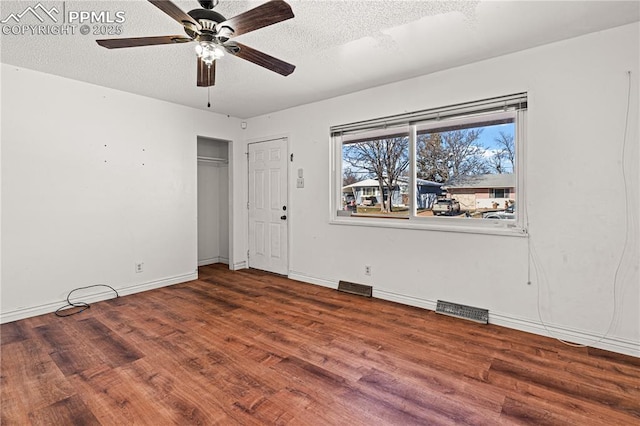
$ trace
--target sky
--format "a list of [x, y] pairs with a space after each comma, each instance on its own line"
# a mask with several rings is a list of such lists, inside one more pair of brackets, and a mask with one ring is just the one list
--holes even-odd
[[[515, 140], [515, 123], [507, 123], [509, 124], [504, 124], [484, 127], [484, 128], [479, 141], [481, 145], [487, 148], [484, 155], [485, 159], [493, 156], [496, 151], [502, 149], [494, 140], [500, 136], [500, 131], [508, 135], [513, 135]], [[507, 164], [503, 163], [504, 169], [506, 173], [512, 172], [511, 168]]]
[[494, 140], [495, 138], [499, 137], [500, 130], [501, 131], [508, 134], [514, 134], [515, 130], [515, 125], [516, 124], [512, 123], [498, 125], [485, 127], [481, 135], [480, 141], [482, 145], [490, 149], [495, 149], [497, 146]]

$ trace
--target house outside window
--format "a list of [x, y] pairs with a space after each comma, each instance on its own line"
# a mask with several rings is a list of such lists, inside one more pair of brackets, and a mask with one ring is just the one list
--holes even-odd
[[485, 174], [467, 177], [456, 181], [449, 182], [445, 187], [449, 193], [459, 201], [463, 210], [475, 210], [483, 213], [507, 208], [515, 203], [515, 175], [511, 173], [509, 174]]

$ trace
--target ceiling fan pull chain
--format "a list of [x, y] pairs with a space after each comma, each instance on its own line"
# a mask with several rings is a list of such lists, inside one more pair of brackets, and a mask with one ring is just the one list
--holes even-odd
[[210, 94], [211, 86], [210, 86], [206, 89], [208, 89], [208, 102], [207, 106], [209, 109], [211, 105], [210, 104]]

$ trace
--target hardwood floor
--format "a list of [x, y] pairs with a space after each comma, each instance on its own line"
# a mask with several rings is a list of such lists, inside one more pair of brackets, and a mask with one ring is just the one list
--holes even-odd
[[200, 280], [97, 303], [79, 315], [63, 318], [50, 314], [1, 325], [1, 425], [223, 424], [367, 425], [491, 425], [495, 424], [622, 425], [640, 424], [640, 359], [599, 350], [569, 347], [551, 339], [490, 325], [481, 325], [390, 302], [355, 296], [253, 270], [231, 272], [223, 264], [200, 268]]

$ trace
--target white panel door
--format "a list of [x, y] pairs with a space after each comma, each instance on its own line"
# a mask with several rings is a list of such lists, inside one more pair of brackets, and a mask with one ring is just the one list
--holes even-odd
[[287, 140], [283, 139], [248, 144], [249, 172], [249, 267], [286, 275], [288, 274], [288, 245], [287, 172]]

